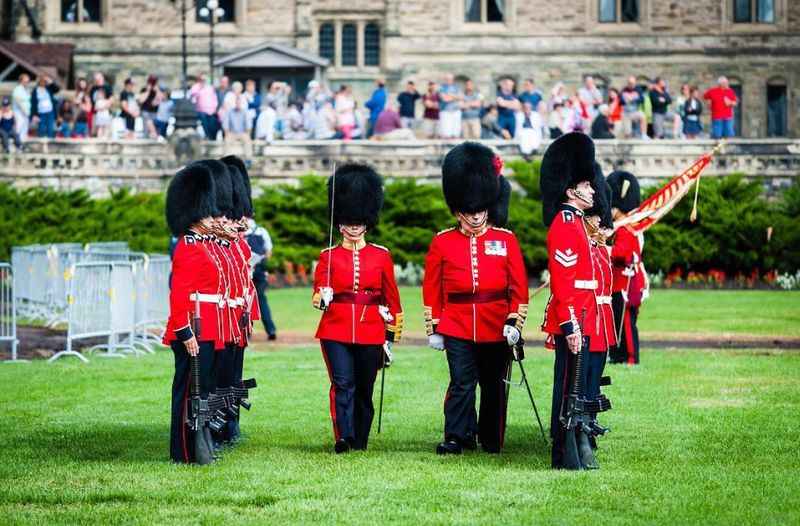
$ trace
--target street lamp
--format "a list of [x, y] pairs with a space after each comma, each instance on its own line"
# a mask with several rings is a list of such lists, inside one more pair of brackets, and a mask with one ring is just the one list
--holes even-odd
[[207, 0], [205, 6], [200, 8], [199, 13], [201, 18], [208, 19], [210, 29], [209, 48], [209, 59], [210, 81], [213, 86], [214, 78], [214, 27], [219, 19], [225, 16], [225, 10], [219, 6], [218, 0]]

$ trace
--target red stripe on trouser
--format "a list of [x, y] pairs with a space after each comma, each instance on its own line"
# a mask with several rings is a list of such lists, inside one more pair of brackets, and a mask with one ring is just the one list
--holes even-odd
[[627, 361], [628, 364], [634, 364], [635, 362], [633, 337], [632, 332], [632, 325], [631, 318], [630, 309], [626, 307], [624, 315], [624, 327], [626, 343], [626, 348], [628, 360]]
[[[499, 445], [501, 449], [504, 445], [504, 438], [506, 426], [507, 410], [508, 399], [506, 397], [506, 390], [505, 383], [501, 381], [500, 386], [500, 423]], [[510, 361], [506, 367], [504, 372], [503, 379], [508, 378], [508, 370], [511, 365]]]
[[332, 421], [335, 440], [339, 440], [340, 436], [337, 423], [335, 399], [335, 386], [333, 380], [332, 370], [326, 353], [323, 345], [321, 343], [321, 350], [331, 384], [329, 392], [329, 402], [330, 408], [329, 408]]
[[186, 432], [187, 411], [188, 403], [188, 397], [189, 383], [191, 380], [189, 373], [186, 377], [189, 377], [186, 387], [183, 394], [183, 407], [181, 423], [181, 430], [182, 448], [185, 462], [189, 464], [189, 456]]

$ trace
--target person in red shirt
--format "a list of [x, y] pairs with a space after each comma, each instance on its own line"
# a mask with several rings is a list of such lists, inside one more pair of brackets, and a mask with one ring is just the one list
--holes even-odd
[[709, 89], [704, 93], [703, 98], [710, 101], [711, 110], [712, 128], [711, 136], [716, 139], [735, 136], [733, 111], [738, 102], [736, 94], [729, 86], [729, 81], [725, 76], [719, 77], [717, 86]]
[[401, 340], [403, 316], [391, 255], [387, 248], [366, 242], [365, 234], [376, 225], [383, 202], [382, 178], [368, 165], [349, 163], [339, 167], [328, 182], [329, 204], [333, 225], [342, 235], [342, 243], [321, 252], [314, 275], [313, 306], [323, 311], [316, 335], [320, 342], [331, 384], [329, 397], [335, 442], [334, 451], [338, 454], [354, 449], [366, 450], [374, 412], [372, 397], [377, 371], [392, 362], [392, 346]]
[[[641, 264], [642, 254], [643, 236], [628, 225], [617, 229], [614, 235], [611, 257], [613, 268], [612, 306], [614, 311], [615, 331], [618, 342], [610, 348], [609, 359], [610, 363], [625, 363], [632, 365], [639, 362], [639, 343], [637, 323], [638, 311], [646, 278]], [[614, 219], [620, 219], [639, 206], [641, 199], [639, 183], [633, 174], [623, 171], [615, 171], [609, 175], [607, 181], [612, 190], [611, 206]]]
[[[510, 365], [511, 353], [509, 347], [520, 340], [528, 309], [528, 281], [520, 246], [514, 233], [503, 228], [507, 219], [511, 185], [501, 176], [502, 162], [490, 148], [477, 143], [467, 142], [453, 148], [446, 156], [442, 168], [443, 193], [448, 206], [458, 221], [458, 226], [440, 232], [433, 237], [425, 262], [423, 300], [429, 344], [434, 349], [445, 350], [450, 372], [450, 381], [444, 401], [445, 428], [444, 439], [436, 448], [437, 454], [460, 454], [464, 448], [477, 449], [476, 432], [484, 452], [499, 453], [504, 443], [507, 401], [505, 380]], [[476, 388], [479, 383], [481, 388], [480, 413], [475, 415]]]
[[[571, 463], [566, 453], [567, 431], [561, 422], [563, 401], [569, 390], [569, 373], [575, 369], [576, 355], [581, 352], [585, 363], [587, 349], [582, 344], [582, 337], [588, 336], [589, 342], [598, 337], [599, 329], [596, 293], [598, 274], [591, 251], [591, 245], [584, 220], [584, 211], [594, 205], [595, 152], [592, 140], [585, 134], [574, 132], [560, 137], [549, 146], [542, 159], [540, 185], [542, 196], [544, 224], [549, 228], [547, 236], [548, 265], [551, 293], [545, 312], [542, 328], [555, 347], [554, 378], [551, 418], [551, 434], [552, 440], [551, 462], [554, 469], [582, 469], [589, 466]], [[575, 441], [583, 452], [591, 449], [587, 434], [576, 427]]]
[[215, 258], [209, 249], [209, 240], [215, 228], [215, 217], [221, 216], [217, 206], [214, 176], [209, 167], [201, 163], [193, 163], [176, 173], [169, 185], [166, 201], [166, 218], [172, 235], [178, 238], [172, 260], [169, 316], [163, 338], [163, 344], [171, 346], [175, 359], [175, 371], [172, 386], [172, 401], [170, 439], [170, 455], [173, 462], [190, 463], [195, 461], [194, 441], [190, 437], [191, 432], [186, 423], [190, 382], [190, 355], [199, 357], [200, 396], [205, 399], [215, 387], [217, 349], [223, 348], [220, 325], [221, 311], [216, 303], [200, 302], [201, 333], [195, 333], [191, 323], [195, 312], [195, 298], [219, 298], [223, 285]]

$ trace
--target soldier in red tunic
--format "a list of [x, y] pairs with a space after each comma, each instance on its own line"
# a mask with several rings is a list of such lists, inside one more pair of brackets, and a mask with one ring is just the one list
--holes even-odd
[[[609, 347], [614, 345], [616, 340], [614, 320], [611, 304], [612, 282], [612, 270], [610, 256], [610, 248], [607, 244], [607, 238], [613, 231], [613, 223], [610, 204], [611, 192], [599, 165], [595, 162], [595, 178], [592, 184], [594, 191], [594, 205], [585, 212], [584, 219], [589, 237], [597, 284], [595, 294], [598, 318], [596, 327], [597, 337], [591, 339], [586, 370], [587, 400], [599, 400], [601, 395], [600, 386], [610, 384], [610, 378], [602, 376]], [[592, 448], [596, 449], [596, 436], [605, 434], [608, 430], [597, 423], [596, 414], [592, 413], [590, 425], [592, 432], [589, 437]], [[588, 467], [595, 468], [599, 467], [595, 459], [587, 457], [584, 462]]]
[[[445, 426], [444, 439], [436, 448], [437, 454], [460, 454], [464, 448], [476, 449], [478, 437], [485, 452], [499, 453], [503, 445], [507, 405], [505, 380], [511, 357], [509, 346], [518, 343], [527, 316], [528, 302], [528, 281], [520, 248], [514, 233], [503, 228], [507, 215], [507, 202], [500, 202], [510, 197], [510, 187], [501, 175], [502, 161], [488, 148], [480, 144], [467, 142], [453, 148], [445, 158], [442, 169], [445, 200], [459, 225], [434, 235], [426, 258], [423, 297], [429, 345], [436, 350], [445, 350], [450, 372], [450, 381], [444, 401]], [[477, 383], [481, 386], [480, 414], [477, 418], [475, 408]]]
[[[187, 423], [190, 371], [190, 355], [199, 356], [200, 384], [200, 396], [205, 399], [215, 387], [217, 350], [223, 349], [222, 312], [219, 305], [224, 288], [218, 264], [209, 247], [209, 240], [215, 226], [215, 218], [221, 215], [216, 204], [214, 177], [209, 167], [201, 163], [192, 163], [177, 173], [170, 183], [167, 193], [166, 212], [169, 228], [178, 241], [173, 254], [170, 297], [170, 312], [163, 338], [163, 343], [170, 346], [175, 356], [175, 372], [172, 387], [172, 408], [170, 454], [173, 461], [184, 463], [195, 462], [194, 444]], [[195, 334], [192, 325], [196, 298], [200, 301], [201, 334]]]
[[[575, 132], [561, 136], [550, 145], [543, 157], [540, 182], [543, 205], [543, 221], [548, 228], [547, 243], [551, 295], [546, 308], [542, 329], [555, 344], [554, 380], [551, 418], [552, 466], [556, 468], [582, 469], [565, 462], [566, 430], [561, 422], [563, 400], [568, 391], [569, 375], [576, 354], [583, 351], [582, 338], [587, 335], [590, 341], [599, 334], [598, 307], [596, 299], [597, 271], [591, 253], [591, 243], [583, 220], [584, 212], [594, 204], [594, 144], [587, 135]], [[576, 429], [576, 442], [581, 445], [581, 451], [591, 450], [586, 433]]]
[[[617, 230], [614, 236], [611, 256], [613, 267], [613, 286], [612, 303], [615, 317], [616, 331], [619, 341], [611, 350], [609, 356], [611, 363], [625, 363], [632, 365], [639, 363], [639, 341], [637, 324], [638, 312], [646, 287], [646, 276], [642, 263], [643, 236], [637, 233], [629, 226], [623, 226]], [[612, 190], [612, 213], [616, 221], [640, 205], [640, 189], [637, 178], [629, 172], [615, 171], [610, 174], [607, 180]]]
[[315, 271], [312, 304], [323, 311], [316, 335], [320, 342], [330, 381], [330, 412], [333, 425], [336, 454], [366, 449], [374, 413], [372, 398], [378, 368], [391, 364], [391, 347], [401, 339], [403, 316], [391, 255], [386, 247], [365, 242], [365, 234], [376, 225], [383, 202], [382, 179], [371, 167], [358, 164], [346, 164], [339, 167], [328, 182], [332, 226], [338, 229], [343, 238], [340, 244], [322, 251]]

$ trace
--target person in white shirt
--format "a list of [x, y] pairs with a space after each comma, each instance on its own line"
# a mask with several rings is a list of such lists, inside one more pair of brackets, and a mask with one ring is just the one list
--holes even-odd
[[255, 124], [255, 140], [263, 140], [269, 143], [274, 141], [277, 117], [277, 113], [273, 105], [274, 104], [267, 104], [262, 106], [261, 110]]
[[18, 83], [12, 93], [12, 107], [15, 117], [15, 124], [17, 133], [23, 142], [27, 139], [30, 121], [31, 111], [31, 95], [28, 89], [30, 78], [26, 72], [19, 75]]
[[535, 112], [528, 101], [523, 104], [523, 110], [521, 115], [517, 122], [517, 129], [515, 135], [518, 139], [520, 151], [524, 157], [528, 157], [541, 146], [543, 135], [542, 131], [544, 126], [541, 115], [536, 110]]

